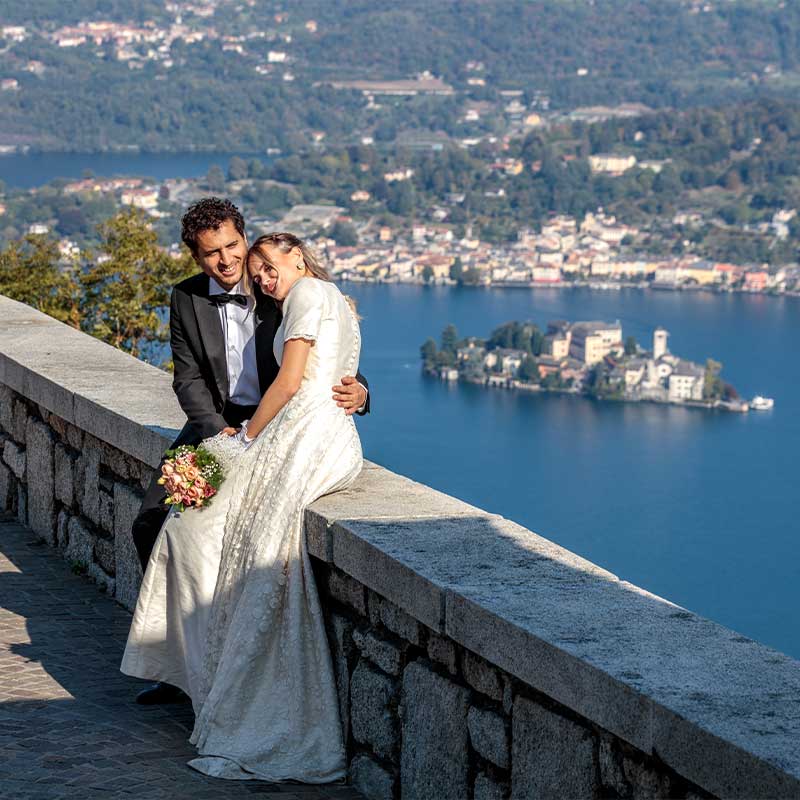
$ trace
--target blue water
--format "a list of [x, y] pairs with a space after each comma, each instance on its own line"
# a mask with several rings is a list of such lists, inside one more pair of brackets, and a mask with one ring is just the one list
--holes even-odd
[[[797, 505], [800, 386], [800, 300], [793, 298], [630, 291], [457, 289], [390, 285], [347, 284], [346, 291], [359, 302], [364, 342], [362, 368], [372, 387], [374, 412], [358, 424], [367, 457], [403, 474], [512, 519], [638, 585], [800, 659], [800, 626], [795, 622], [800, 601], [800, 528]], [[759, 392], [776, 398], [773, 411], [745, 415], [647, 404], [613, 404], [556, 395], [533, 395], [466, 385], [450, 385], [420, 375], [419, 345], [452, 321], [463, 335], [487, 335], [494, 326], [511, 319], [530, 319], [544, 326], [549, 319], [620, 319], [624, 333], [648, 343], [657, 324], [669, 329], [671, 352], [702, 362], [710, 355], [724, 364], [723, 374], [747, 398]]]
[[230, 159], [236, 154], [246, 159], [257, 158], [263, 161], [270, 160], [265, 154], [183, 153], [172, 154], [120, 153], [86, 154], [64, 153], [35, 153], [0, 155], [0, 179], [10, 188], [29, 188], [41, 186], [57, 178], [81, 179], [88, 170], [96, 177], [129, 176], [149, 177], [159, 180], [176, 177], [188, 178], [205, 176], [212, 165], [216, 164], [226, 172]]

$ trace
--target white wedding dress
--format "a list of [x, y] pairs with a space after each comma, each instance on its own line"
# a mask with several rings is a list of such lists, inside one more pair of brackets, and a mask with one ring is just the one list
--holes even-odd
[[170, 513], [157, 539], [143, 581], [121, 668], [125, 674], [177, 685], [190, 696], [197, 717], [191, 740], [200, 754], [189, 765], [206, 774], [229, 779], [294, 780], [317, 784], [345, 777], [345, 759], [335, 683], [322, 614], [303, 534], [304, 509], [318, 497], [350, 485], [362, 468], [361, 444], [352, 419], [333, 403], [331, 388], [344, 375], [357, 372], [360, 349], [359, 326], [348, 302], [333, 284], [306, 276], [292, 286], [284, 302], [284, 317], [273, 344], [279, 364], [286, 339], [298, 338], [314, 340], [300, 389], [245, 452], [234, 439], [215, 437], [208, 443], [224, 457], [226, 449], [237, 448], [225, 481], [210, 507]]

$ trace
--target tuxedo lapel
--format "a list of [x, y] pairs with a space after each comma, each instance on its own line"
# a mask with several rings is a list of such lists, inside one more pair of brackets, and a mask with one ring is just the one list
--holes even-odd
[[273, 344], [275, 333], [282, 319], [281, 313], [270, 298], [265, 296], [256, 288], [256, 304], [257, 326], [255, 332], [255, 344], [259, 383], [260, 389], [263, 395], [274, 380], [277, 374], [278, 368], [273, 351]]
[[207, 278], [205, 294], [192, 294], [192, 300], [203, 347], [212, 370], [220, 395], [225, 402], [228, 397], [228, 372], [225, 352], [224, 337], [217, 306], [210, 299], [208, 293]]

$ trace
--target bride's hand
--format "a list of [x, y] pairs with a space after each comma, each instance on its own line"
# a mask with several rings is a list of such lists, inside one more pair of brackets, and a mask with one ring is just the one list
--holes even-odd
[[231, 427], [226, 427], [222, 429], [221, 433], [230, 436], [237, 436], [239, 429]]

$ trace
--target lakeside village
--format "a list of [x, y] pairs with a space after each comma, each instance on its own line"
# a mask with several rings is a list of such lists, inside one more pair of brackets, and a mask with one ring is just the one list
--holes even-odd
[[721, 378], [722, 365], [709, 358], [704, 366], [669, 353], [668, 332], [659, 326], [653, 333], [652, 351], [645, 350], [630, 336], [623, 340], [621, 323], [553, 321], [549, 323], [545, 334], [535, 324], [514, 321], [500, 326], [485, 340], [473, 337], [459, 341], [457, 330], [451, 324], [443, 331], [440, 347], [430, 338], [420, 348], [424, 372], [448, 381], [463, 381], [487, 386], [578, 394], [604, 400], [631, 402], [646, 401], [742, 412], [770, 409], [773, 399], [758, 396], [749, 402], [742, 400], [734, 387]]
[[[356, 220], [341, 206], [297, 204], [280, 218], [250, 217], [248, 227], [253, 236], [273, 230], [290, 230], [308, 239], [337, 279], [359, 282], [461, 285], [519, 288], [562, 288], [585, 287], [596, 289], [647, 288], [670, 290], [696, 290], [800, 296], [800, 266], [750, 266], [708, 261], [692, 255], [659, 258], [650, 256], [631, 257], [628, 252], [638, 230], [599, 209], [579, 222], [566, 214], [551, 217], [538, 232], [522, 228], [515, 243], [491, 244], [474, 236], [468, 225], [462, 238], [457, 237], [452, 226], [434, 222], [425, 224], [406, 221], [391, 227], [373, 220]], [[173, 222], [170, 215], [158, 209], [163, 198], [169, 196], [174, 206], [182, 208], [206, 193], [195, 179], [167, 179], [159, 186], [151, 186], [139, 178], [91, 178], [65, 184], [63, 193], [116, 194], [119, 206], [135, 207], [164, 224]], [[788, 221], [796, 214], [793, 210], [775, 218], [770, 224], [777, 238], [788, 236]], [[64, 236], [58, 243], [64, 257], [76, 257], [81, 250], [76, 242]], [[330, 235], [343, 227], [352, 229], [354, 244], [343, 245]], [[52, 227], [44, 223], [29, 224], [29, 234], [52, 234]], [[236, 201], [239, 187], [232, 183], [227, 193]], [[180, 252], [179, 242], [169, 247], [174, 256]], [[685, 222], [682, 218], [673, 221], [676, 225]], [[0, 202], [0, 216], [6, 210]]]
[[[473, 237], [468, 227], [464, 238], [456, 239], [451, 227], [434, 224], [413, 224], [409, 235], [402, 237], [388, 227], [366, 228], [359, 231], [359, 246], [341, 247], [327, 241], [321, 242], [333, 273], [341, 279], [366, 282], [431, 283], [510, 287], [566, 287], [586, 286], [599, 289], [644, 288], [800, 295], [800, 267], [794, 265], [769, 269], [766, 265], [750, 266], [713, 262], [692, 255], [662, 258], [641, 255], [632, 258], [626, 252], [639, 231], [599, 209], [579, 222], [568, 215], [553, 216], [538, 233], [526, 228], [520, 231], [516, 242], [508, 245], [489, 244]], [[788, 221], [795, 215], [793, 211], [776, 215], [770, 225], [777, 237], [788, 236]], [[679, 216], [672, 221], [676, 225], [684, 224], [686, 220]]]

